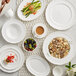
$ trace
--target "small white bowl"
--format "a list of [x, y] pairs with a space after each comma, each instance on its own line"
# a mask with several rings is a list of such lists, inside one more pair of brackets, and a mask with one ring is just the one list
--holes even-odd
[[57, 66], [53, 68], [53, 75], [56, 76], [62, 76], [64, 71], [63, 70], [61, 66]]
[[[32, 34], [33, 32], [34, 37], [38, 38], [42, 38], [46, 36], [47, 32], [47, 28], [43, 23], [39, 23], [35, 25], [34, 26], [32, 30]], [[44, 33], [40, 35], [39, 36], [36, 32], [36, 28], [40, 26], [43, 27], [44, 31]]]

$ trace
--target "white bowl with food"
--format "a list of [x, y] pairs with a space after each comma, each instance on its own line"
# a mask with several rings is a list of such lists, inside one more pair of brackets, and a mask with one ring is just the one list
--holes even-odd
[[42, 38], [46, 36], [47, 32], [47, 26], [46, 28], [45, 24], [41, 23], [39, 23], [35, 25], [34, 26], [32, 30], [33, 36], [37, 38]]
[[30, 21], [35, 19], [40, 16], [43, 12], [45, 7], [44, 5], [45, 5], [43, 0], [23, 0], [19, 7], [17, 11], [17, 14], [20, 19], [24, 21]]
[[67, 63], [72, 60], [73, 56], [74, 58], [74, 54], [73, 45], [74, 47], [72, 39], [70, 38], [66, 35], [62, 33], [58, 32], [55, 32], [51, 34], [44, 40], [43, 47], [43, 52], [46, 59], [50, 62], [57, 65], [62, 65]]

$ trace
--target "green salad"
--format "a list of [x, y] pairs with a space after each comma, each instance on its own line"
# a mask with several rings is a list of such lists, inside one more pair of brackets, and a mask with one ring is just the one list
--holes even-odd
[[33, 14], [34, 16], [41, 7], [41, 2], [38, 0], [37, 1], [33, 0], [32, 2], [26, 4], [22, 10], [21, 10], [23, 14], [26, 18], [30, 15]]

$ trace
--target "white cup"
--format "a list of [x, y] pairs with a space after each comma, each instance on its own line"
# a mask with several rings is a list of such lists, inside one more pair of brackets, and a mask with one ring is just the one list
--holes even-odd
[[[42, 38], [46, 36], [47, 32], [47, 28], [43, 23], [39, 23], [35, 25], [34, 26], [32, 30], [32, 34], [33, 32], [34, 37], [38, 38]], [[37, 26], [38, 27], [41, 26], [44, 30], [43, 34], [39, 35], [36, 33]]]
[[60, 66], [55, 66], [53, 69], [53, 75], [56, 76], [62, 76], [64, 72], [63, 68]]

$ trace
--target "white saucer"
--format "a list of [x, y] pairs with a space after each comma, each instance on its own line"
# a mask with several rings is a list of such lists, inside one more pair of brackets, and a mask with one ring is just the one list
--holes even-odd
[[42, 58], [41, 57], [36, 55], [33, 55], [29, 57], [26, 61], [26, 66], [27, 68], [33, 75], [38, 76], [47, 76], [48, 75], [50, 71], [50, 67], [48, 63]]
[[51, 2], [50, 3], [47, 8], [46, 11], [46, 19], [47, 21], [50, 25], [51, 26], [56, 29], [61, 30], [65, 30], [71, 27], [72, 27], [73, 24], [74, 26], [76, 18], [74, 17], [76, 16], [75, 13], [76, 13], [75, 9], [71, 3], [65, 0], [55, 0]]
[[[43, 0], [39, 0], [41, 1], [41, 5], [42, 7], [38, 10], [37, 14], [33, 15], [32, 14], [28, 17], [27, 18], [23, 15], [21, 11], [28, 2], [32, 2], [32, 0], [23, 0], [19, 7], [17, 11], [17, 14], [20, 19], [24, 21], [30, 21], [35, 19], [40, 16], [43, 12], [45, 8], [45, 6], [43, 5], [45, 5]], [[36, 1], [37, 1], [38, 0], [36, 0]]]
[[24, 24], [21, 22], [15, 19], [12, 19], [8, 21], [3, 25], [2, 30], [2, 35], [5, 40], [10, 43], [17, 43], [23, 40], [25, 36], [26, 32], [26, 28]]
[[[14, 45], [7, 45], [3, 46], [0, 50], [0, 61], [1, 59], [0, 63], [1, 67], [0, 65], [0, 69], [4, 71], [5, 72], [6, 72], [10, 73], [18, 71], [22, 66], [24, 62], [24, 55], [22, 51], [18, 46]], [[3, 61], [7, 56], [11, 54], [11, 53], [14, 54], [15, 54], [15, 56], [14, 63], [11, 63], [5, 64]], [[15, 61], [15, 59], [16, 59], [16, 60]]]

